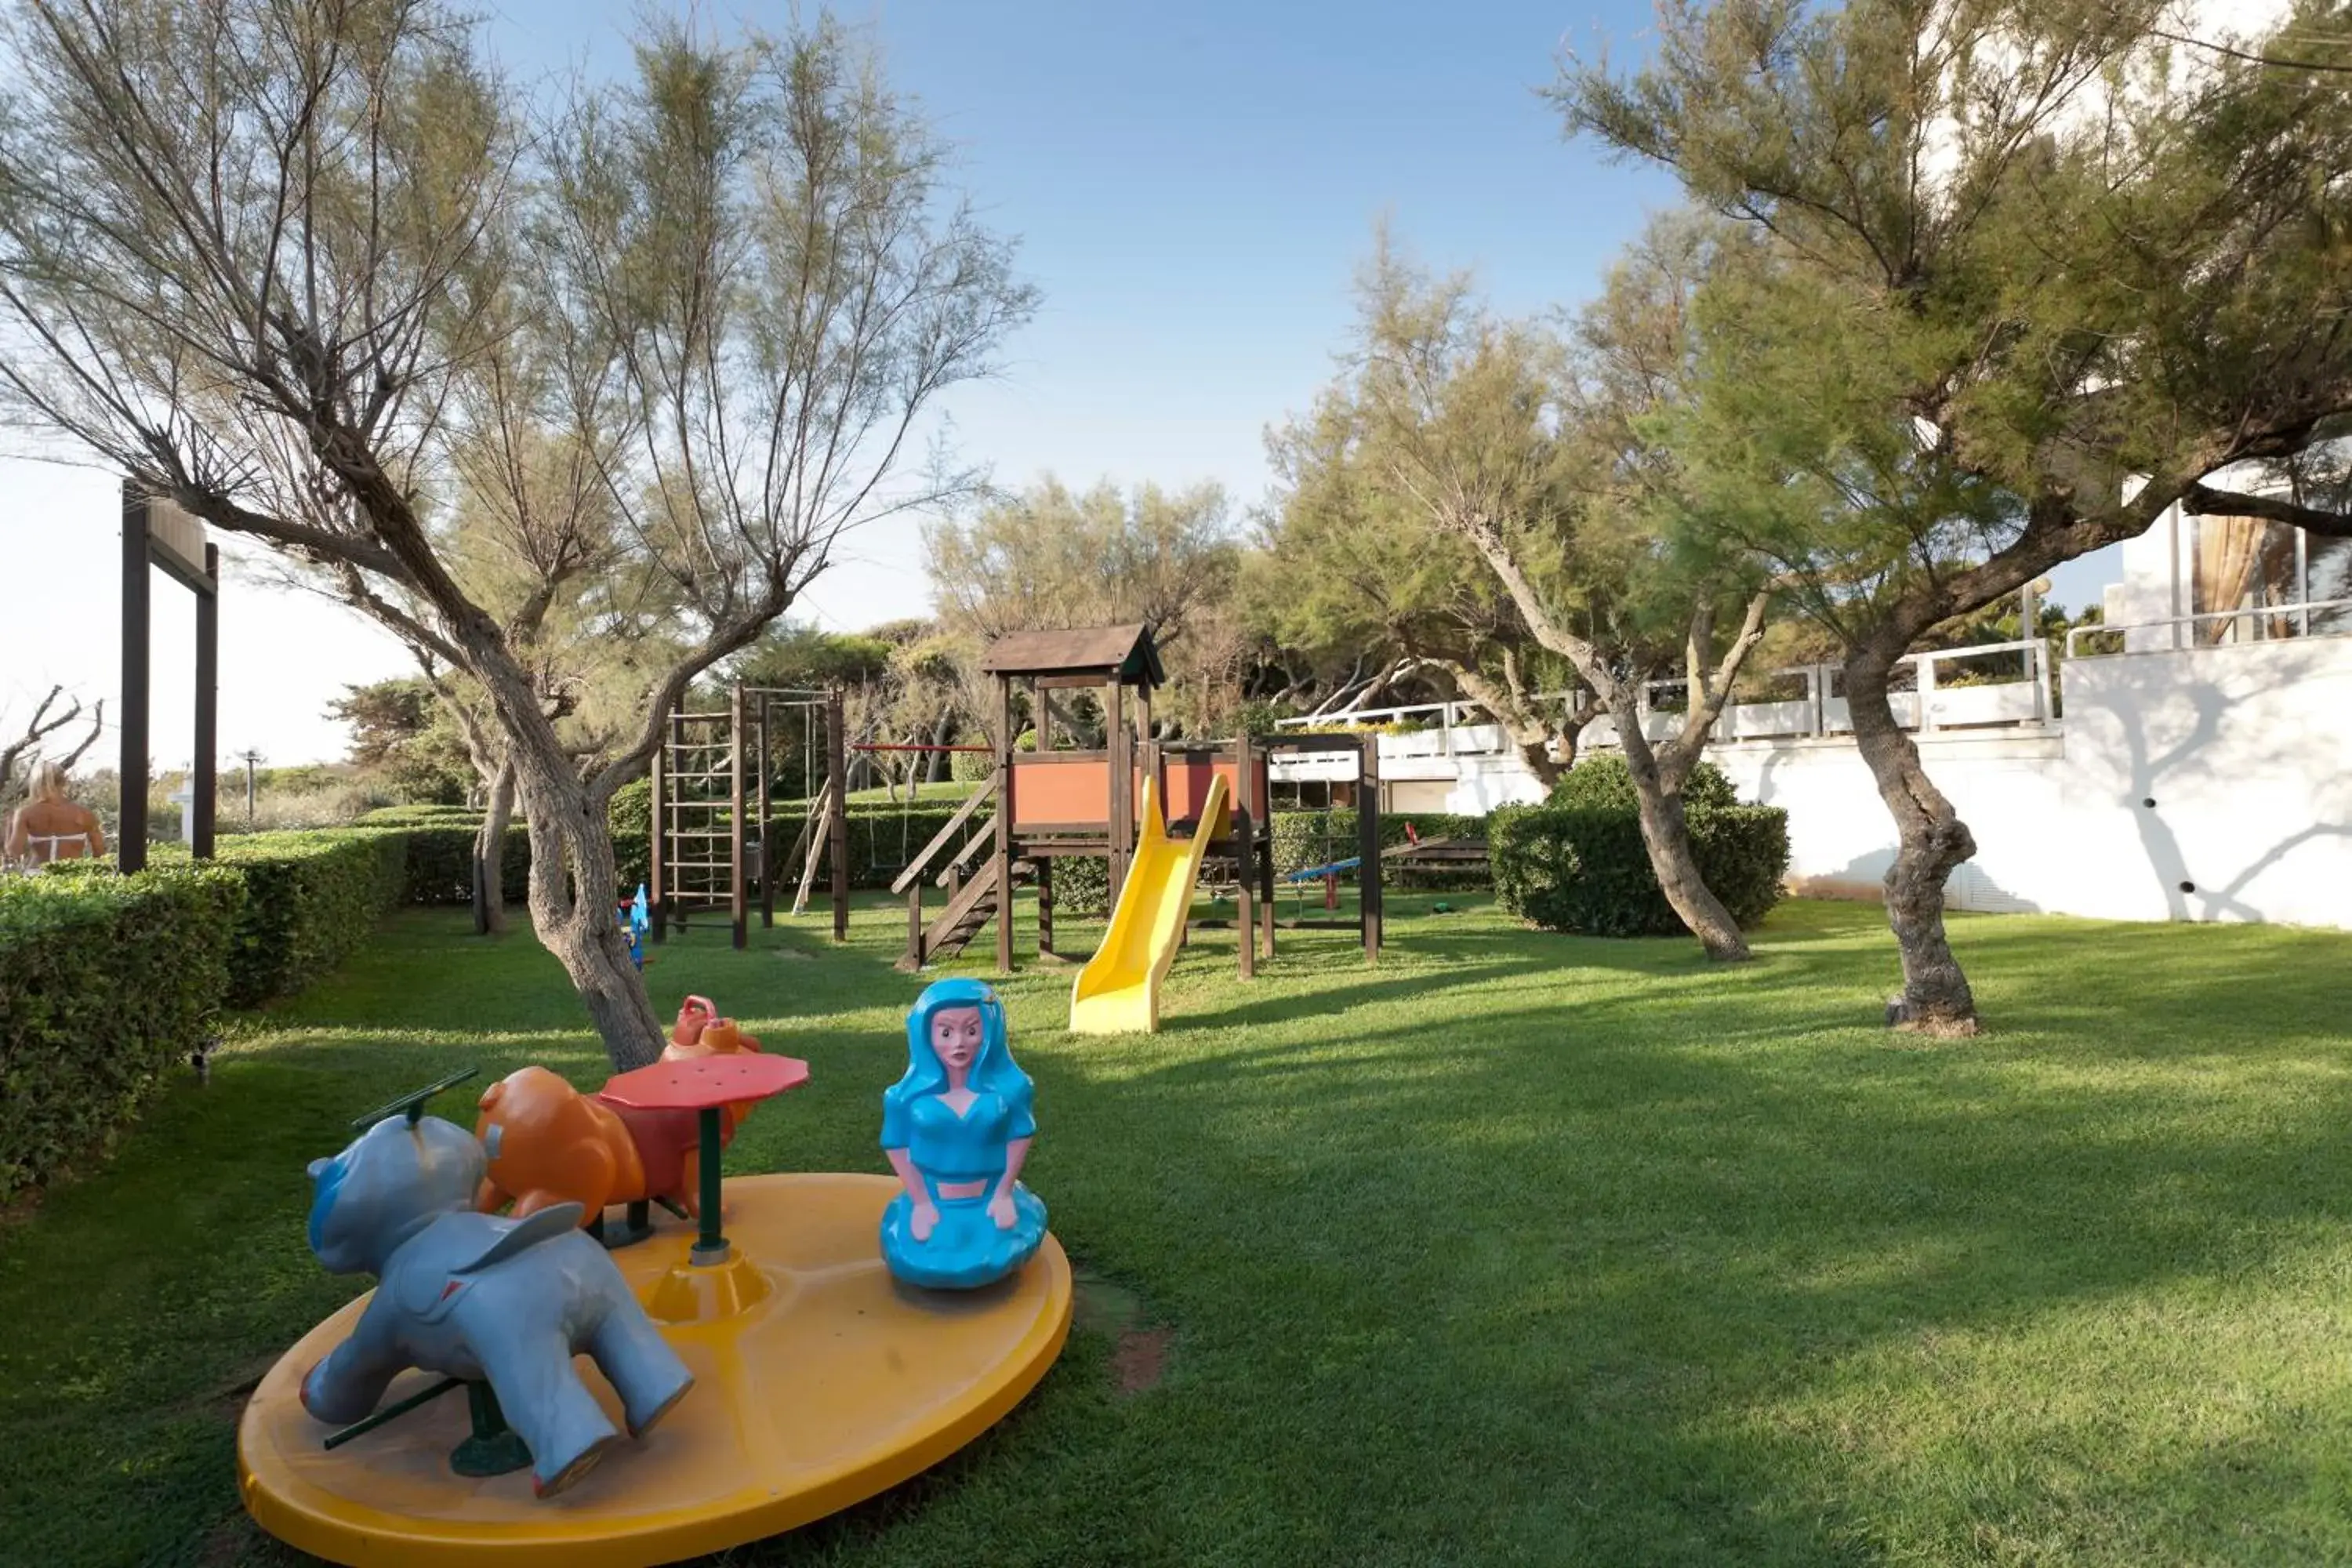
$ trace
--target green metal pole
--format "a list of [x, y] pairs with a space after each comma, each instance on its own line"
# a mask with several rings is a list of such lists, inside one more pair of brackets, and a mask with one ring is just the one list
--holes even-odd
[[331, 1450], [376, 1429], [462, 1385], [462, 1379], [447, 1378], [328, 1436], [322, 1442], [323, 1449]]
[[714, 1106], [702, 1109], [699, 1113], [699, 1236], [690, 1256], [692, 1263], [709, 1265], [725, 1262], [729, 1255], [729, 1247], [721, 1232], [720, 1216], [721, 1163], [721, 1108]]

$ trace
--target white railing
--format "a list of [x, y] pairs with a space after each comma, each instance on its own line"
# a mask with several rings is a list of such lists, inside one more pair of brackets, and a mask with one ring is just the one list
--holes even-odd
[[[1434, 717], [1430, 727], [1380, 736], [1381, 758], [1419, 759], [1503, 754], [1510, 748], [1499, 723], [1470, 721], [1466, 716], [1486, 712], [1479, 703], [1456, 700], [1277, 720], [1276, 730], [1329, 729], [1344, 719], [1344, 729], [1353, 730]], [[1538, 700], [1565, 700], [1567, 693], [1538, 694]]]
[[2326, 631], [2313, 634], [2309, 622], [2314, 611], [2352, 610], [2352, 597], [2201, 613], [2146, 621], [2073, 627], [2067, 634], [2064, 651], [2067, 658], [2116, 657], [2118, 653], [2183, 650], [2184, 647], [2176, 634], [2170, 648], [2133, 650], [2127, 647], [2107, 654], [2085, 652], [2079, 646], [2079, 638], [2102, 635], [2122, 636], [2134, 632], [2190, 627], [2192, 634], [2191, 647], [2229, 646], [2225, 644], [2193, 644], [2193, 628], [2203, 623], [2248, 621], [2254, 624], [2253, 637], [2239, 640], [2284, 640], [2262, 629], [2262, 623], [2294, 617], [2298, 628], [2285, 637], [2344, 635]]
[[[2041, 638], [1919, 652], [1896, 661], [1916, 668], [1916, 690], [1890, 692], [1890, 704], [1899, 725], [1927, 732], [1957, 728], [2034, 725], [2049, 721], [2054, 710], [2049, 648]], [[1802, 677], [1806, 689], [1803, 697], [1776, 701], [1726, 705], [1711, 736], [1717, 741], [1822, 737], [1848, 733], [1853, 730], [1848, 702], [1835, 692], [1840, 666], [1824, 663], [1775, 670], [1775, 678]], [[1939, 676], [1939, 667], [2002, 655], [2017, 655], [2020, 673], [2015, 679], [1956, 685]], [[1681, 727], [1680, 712], [1656, 710], [1645, 695], [1643, 730], [1653, 740], [1671, 735]], [[1604, 719], [1587, 732], [1587, 744], [1614, 744], [1613, 727]], [[1673, 679], [1650, 682], [1651, 689], [1685, 688], [1686, 680]]]
[[[2039, 726], [2054, 715], [2050, 649], [2041, 638], [1914, 653], [1898, 661], [1916, 669], [1916, 689], [1888, 694], [1897, 724], [1927, 733], [1957, 729]], [[1349, 728], [1419, 721], [1428, 727], [1379, 736], [1383, 773], [1451, 767], [1457, 760], [1510, 756], [1514, 748], [1501, 725], [1485, 721], [1480, 704], [1458, 700], [1356, 710], [1343, 716]], [[1712, 731], [1717, 742], [1832, 737], [1852, 732], [1849, 704], [1836, 690], [1840, 666], [1823, 663], [1773, 671], [1774, 677], [1801, 679], [1804, 695], [1780, 700], [1727, 705]], [[1654, 742], [1676, 733], [1682, 723], [1681, 711], [1655, 705], [1655, 696], [1686, 687], [1684, 679], [1664, 679], [1649, 682], [1643, 701], [1643, 730]], [[1954, 684], [1945, 671], [1948, 667], [2000, 656], [2015, 657], [2019, 672], [2014, 679]], [[1339, 776], [1353, 764], [1312, 755], [1276, 759], [1276, 773], [1283, 777]], [[1613, 722], [1604, 715], [1582, 732], [1582, 745], [1606, 747], [1617, 744]], [[1331, 726], [1339, 714], [1278, 720], [1276, 729], [1294, 731]], [[1571, 693], [1545, 692], [1536, 700], [1567, 703]]]

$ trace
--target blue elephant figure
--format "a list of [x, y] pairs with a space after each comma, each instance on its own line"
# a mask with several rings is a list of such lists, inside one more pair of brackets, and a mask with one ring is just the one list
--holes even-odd
[[562, 1203], [517, 1220], [474, 1212], [473, 1201], [488, 1163], [481, 1143], [467, 1130], [438, 1118], [392, 1118], [372, 1126], [336, 1157], [309, 1166], [316, 1188], [309, 1219], [309, 1245], [331, 1273], [374, 1273], [380, 1281], [353, 1333], [304, 1376], [300, 1399], [313, 1417], [341, 1426], [373, 1413], [394, 1376], [410, 1366], [489, 1384], [507, 1420], [530, 1451], [534, 1491], [550, 1497], [580, 1479], [620, 1435], [574, 1370], [573, 1356], [585, 1351], [620, 1395], [631, 1436], [642, 1436], [694, 1385], [691, 1373], [651, 1323], [604, 1249], [581, 1229], [581, 1205]]

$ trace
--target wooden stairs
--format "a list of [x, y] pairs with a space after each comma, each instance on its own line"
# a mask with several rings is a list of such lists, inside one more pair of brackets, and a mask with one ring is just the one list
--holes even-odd
[[1000, 901], [996, 876], [983, 873], [964, 883], [938, 915], [920, 932], [919, 947], [912, 947], [898, 959], [895, 966], [901, 973], [915, 973], [929, 963], [958, 953], [996, 917]]
[[[993, 845], [997, 826], [994, 813], [981, 816], [980, 808], [996, 796], [997, 785], [993, 779], [967, 800], [892, 884], [892, 891], [908, 899], [908, 937], [907, 948], [894, 966], [901, 973], [915, 973], [935, 959], [954, 956], [997, 917], [1003, 901], [997, 876], [990, 864], [966, 880], [966, 871]], [[948, 890], [948, 904], [938, 915], [926, 921], [921, 903], [925, 880]], [[1012, 879], [1016, 881], [1026, 867], [1014, 867]], [[960, 847], [954, 847], [959, 833], [967, 834]]]

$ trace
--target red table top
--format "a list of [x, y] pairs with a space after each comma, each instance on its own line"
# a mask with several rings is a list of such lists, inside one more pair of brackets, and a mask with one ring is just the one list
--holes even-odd
[[599, 1092], [601, 1098], [638, 1110], [701, 1110], [767, 1098], [803, 1084], [810, 1076], [805, 1060], [756, 1052], [736, 1052], [683, 1060], [659, 1062], [610, 1079]]

